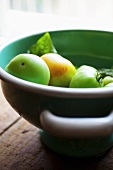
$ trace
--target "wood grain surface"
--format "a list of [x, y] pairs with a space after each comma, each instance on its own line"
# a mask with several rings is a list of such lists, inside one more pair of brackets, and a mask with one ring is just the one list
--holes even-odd
[[79, 160], [75, 158], [66, 157], [55, 153], [50, 150], [45, 146], [43, 144], [40, 139], [40, 130], [32, 125], [24, 119], [17, 114], [9, 105], [5, 99], [2, 93], [1, 88], [0, 91], [0, 170], [113, 170], [113, 149], [111, 148], [109, 152], [104, 156], [98, 159], [90, 160], [91, 159], [85, 160]]

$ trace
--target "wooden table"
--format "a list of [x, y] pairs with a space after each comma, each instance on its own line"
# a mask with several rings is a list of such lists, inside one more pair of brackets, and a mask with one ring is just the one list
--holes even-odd
[[68, 158], [57, 154], [48, 149], [48, 148], [41, 143], [39, 132], [40, 130], [29, 123], [21, 117], [15, 112], [7, 102], [4, 97], [0, 87], [0, 170], [113, 170], [113, 149], [111, 148], [109, 152], [103, 157], [98, 159], [82, 161], [83, 160], [78, 160], [74, 158]]

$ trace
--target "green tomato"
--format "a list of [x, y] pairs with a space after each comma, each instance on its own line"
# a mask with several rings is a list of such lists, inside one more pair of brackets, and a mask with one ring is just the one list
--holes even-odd
[[32, 54], [20, 54], [16, 56], [15, 56], [9, 63], [5, 68], [6, 71], [11, 74], [19, 78], [32, 82], [40, 84], [48, 85], [50, 78], [50, 73], [49, 69], [47, 65], [44, 61], [44, 60], [37, 56]]
[[90, 88], [103, 87], [103, 82], [101, 76], [95, 68], [90, 66], [82, 65], [84, 66], [79, 67], [76, 72], [76, 73], [71, 80], [69, 87], [72, 88]]
[[113, 82], [113, 77], [109, 76], [106, 76], [103, 80], [104, 86], [106, 86], [108, 84]]
[[113, 82], [110, 83], [104, 86], [107, 87], [113, 87]]

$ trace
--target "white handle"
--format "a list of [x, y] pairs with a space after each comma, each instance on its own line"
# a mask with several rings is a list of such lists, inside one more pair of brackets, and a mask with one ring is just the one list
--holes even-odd
[[40, 117], [40, 121], [43, 129], [54, 135], [70, 138], [83, 137], [91, 137], [106, 136], [112, 134], [113, 130], [113, 111], [107, 116], [103, 117], [93, 118], [73, 118], [63, 117], [57, 116], [53, 114], [49, 111], [47, 110], [45, 110], [41, 112]]

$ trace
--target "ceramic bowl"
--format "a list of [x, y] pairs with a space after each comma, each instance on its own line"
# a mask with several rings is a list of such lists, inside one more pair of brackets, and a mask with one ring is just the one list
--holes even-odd
[[[81, 157], [98, 156], [106, 152], [113, 144], [113, 111], [112, 113], [113, 105], [113, 88], [71, 88], [55, 87], [37, 84], [26, 81], [13, 76], [7, 73], [4, 69], [10, 60], [18, 54], [22, 53], [26, 53], [29, 47], [37, 41], [45, 32], [39, 33], [19, 38], [1, 46], [0, 53], [0, 71], [1, 85], [3, 93], [6, 99], [11, 106], [24, 118], [32, 124], [41, 129], [41, 138], [44, 143], [50, 148], [58, 153], [70, 156]], [[50, 31], [51, 38], [59, 54], [68, 59], [75, 65], [78, 66], [83, 65], [83, 64], [92, 66], [96, 68], [111, 68], [113, 64], [113, 33], [105, 31], [83, 30], [59, 30], [55, 31]]]

